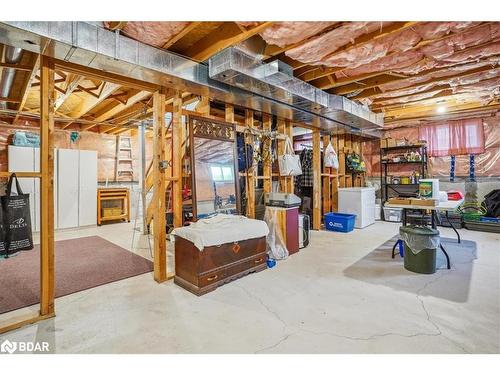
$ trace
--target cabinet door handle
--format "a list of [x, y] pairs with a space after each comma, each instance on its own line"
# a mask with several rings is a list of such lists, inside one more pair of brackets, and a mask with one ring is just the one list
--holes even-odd
[[218, 277], [218, 275], [214, 275], [214, 276], [209, 277], [208, 276], [207, 281], [212, 281], [217, 279]]
[[260, 258], [254, 261], [255, 264], [260, 263], [263, 261], [263, 258]]

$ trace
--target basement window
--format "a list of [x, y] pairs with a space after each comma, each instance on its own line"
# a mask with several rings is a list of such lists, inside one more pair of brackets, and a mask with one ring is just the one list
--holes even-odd
[[234, 182], [233, 168], [231, 166], [227, 165], [211, 165], [210, 170], [211, 168], [212, 180], [215, 182]]

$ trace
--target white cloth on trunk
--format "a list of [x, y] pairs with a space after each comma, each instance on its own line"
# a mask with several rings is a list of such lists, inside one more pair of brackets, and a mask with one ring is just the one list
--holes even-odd
[[238, 215], [219, 214], [213, 217], [199, 220], [189, 226], [176, 228], [171, 233], [171, 238], [173, 242], [176, 235], [192, 242], [201, 252], [204, 247], [221, 245], [227, 243], [232, 243], [245, 240], [267, 236], [269, 232], [268, 226], [264, 221], [252, 219]]

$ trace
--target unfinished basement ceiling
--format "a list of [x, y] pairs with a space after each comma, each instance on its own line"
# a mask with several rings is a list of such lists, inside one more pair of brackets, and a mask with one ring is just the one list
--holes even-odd
[[[500, 22], [326, 22], [229, 22], [209, 23], [163, 22], [159, 23], [137, 22], [123, 22], [122, 32], [142, 42], [164, 47], [188, 57], [199, 56], [208, 57], [206, 42], [225, 39], [232, 39], [221, 47], [229, 47], [245, 42], [244, 49], [257, 51], [264, 60], [278, 59], [292, 66], [294, 76], [330, 93], [343, 95], [370, 107], [373, 111], [384, 113], [387, 122], [405, 119], [409, 108], [424, 105], [422, 115], [432, 116], [435, 110], [425, 107], [434, 99], [434, 104], [450, 103], [450, 111], [465, 109], [491, 109], [498, 105], [498, 67], [500, 60]], [[217, 54], [221, 48], [215, 48], [210, 51], [211, 55]], [[240, 28], [240, 37], [235, 37], [235, 28]], [[151, 31], [146, 34], [137, 31], [146, 28]], [[452, 98], [457, 94], [462, 96], [456, 100]], [[204, 30], [204, 24], [210, 24], [209, 28]], [[192, 43], [184, 43], [191, 38]]]

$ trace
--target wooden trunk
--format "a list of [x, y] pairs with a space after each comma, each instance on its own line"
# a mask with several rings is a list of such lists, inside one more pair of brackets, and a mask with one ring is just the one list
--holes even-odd
[[175, 275], [174, 282], [178, 285], [199, 296], [214, 290], [218, 287], [224, 284], [253, 272], [258, 272], [267, 268], [266, 240], [265, 237], [257, 238], [241, 241], [237, 243], [229, 243], [218, 246], [205, 247], [202, 252], [189, 241], [180, 237], [176, 236], [175, 241]]

